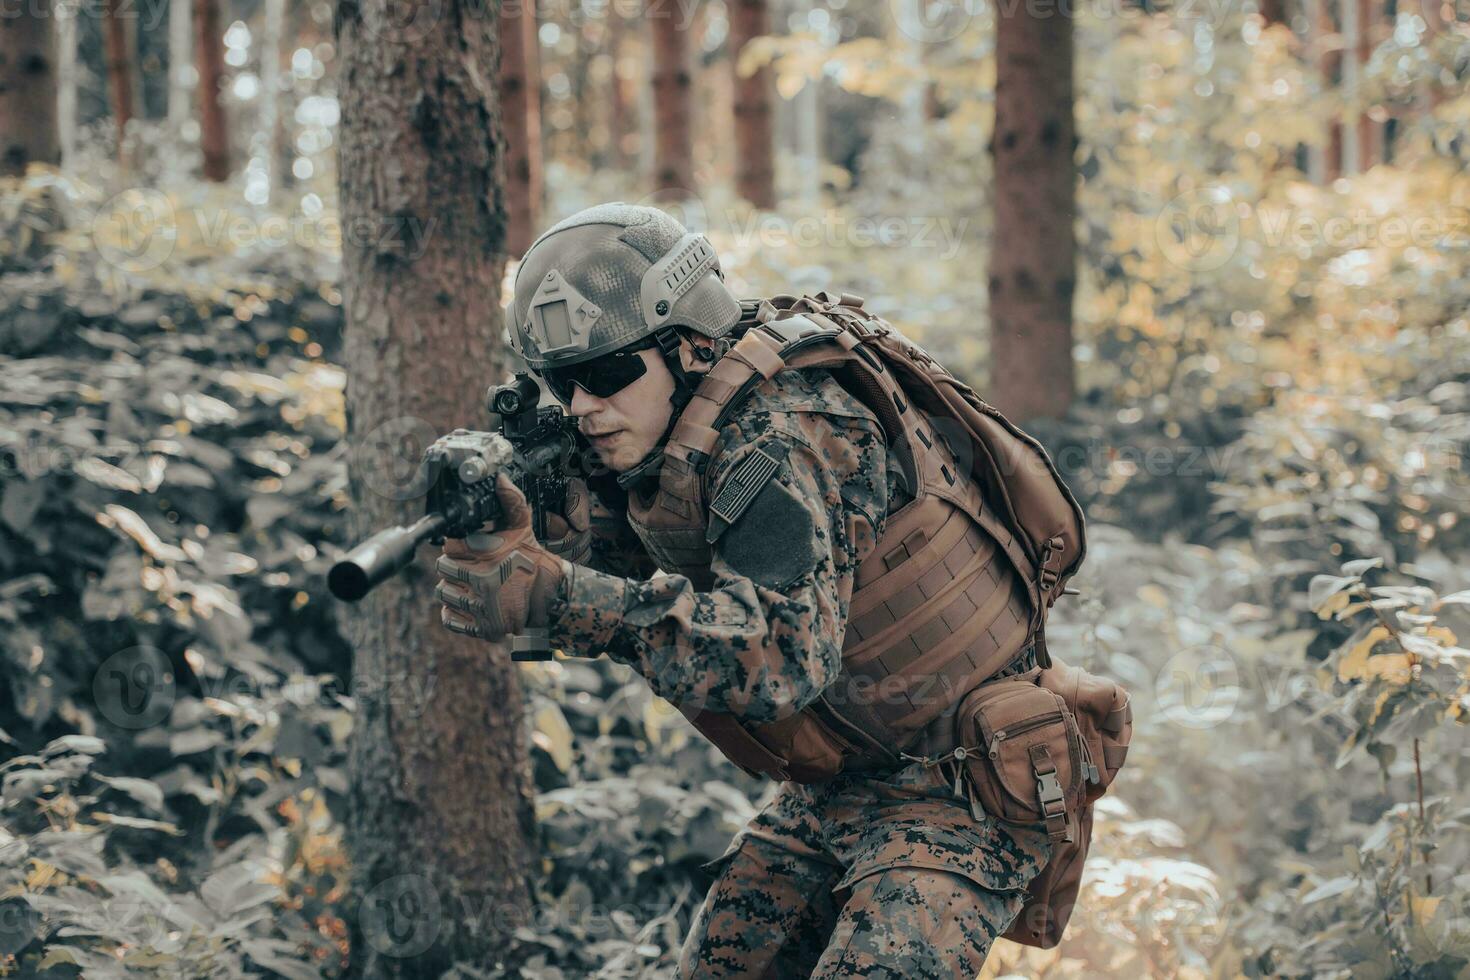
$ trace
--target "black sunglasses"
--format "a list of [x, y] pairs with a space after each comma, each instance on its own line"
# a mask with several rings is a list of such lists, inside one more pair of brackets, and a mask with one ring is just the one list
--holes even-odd
[[588, 361], [562, 368], [545, 368], [540, 374], [552, 395], [565, 405], [569, 406], [574, 396], [574, 386], [582, 388], [590, 394], [599, 398], [611, 397], [639, 379], [647, 372], [647, 363], [641, 356], [641, 351], [654, 348], [655, 343], [645, 343], [635, 346], [626, 347]]

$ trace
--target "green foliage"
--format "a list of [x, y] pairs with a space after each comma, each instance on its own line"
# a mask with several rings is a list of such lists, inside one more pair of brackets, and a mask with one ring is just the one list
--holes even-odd
[[[1138, 729], [1128, 769], [1102, 808], [1082, 906], [1058, 951], [997, 944], [987, 976], [1464, 976], [1470, 962], [1470, 752], [1466, 752], [1465, 449], [1470, 433], [1470, 334], [1467, 307], [1464, 33], [1424, 34], [1408, 9], [1367, 69], [1364, 105], [1442, 96], [1407, 127], [1394, 164], [1320, 188], [1291, 167], [1299, 143], [1320, 146], [1344, 95], [1324, 90], [1288, 34], [1242, 9], [1082, 12], [1077, 29], [1079, 403], [1068, 420], [1037, 425], [1094, 522], [1081, 599], [1058, 603], [1048, 637], [1060, 656], [1119, 678], [1135, 692]], [[235, 190], [173, 180], [116, 193], [42, 172], [0, 191], [0, 748], [0, 975], [339, 975], [345, 966], [348, 909], [343, 757], [355, 682], [320, 576], [340, 545], [346, 480], [333, 204], [326, 167], [290, 214], [240, 205]], [[683, 212], [710, 230], [739, 293], [849, 288], [967, 377], [984, 378], [993, 20], [985, 7], [965, 29], [918, 46], [866, 38], [818, 49], [812, 35], [762, 44], [786, 96], [818, 77], [906, 110], [876, 121], [856, 187], [829, 167], [831, 193], [793, 218], [756, 214], [716, 188]], [[525, 668], [542, 862], [507, 976], [668, 977], [711, 860], [758, 805], [764, 787], [737, 772], [621, 666], [561, 659]], [[643, 196], [633, 174], [590, 170], [581, 134], [607, 152], [582, 100], [556, 99], [549, 180], [557, 215], [600, 200]], [[609, 64], [581, 65], [605, 23], [548, 43], [549, 71], [604, 77]], [[943, 115], [915, 127], [914, 96], [929, 81]]]
[[[87, 971], [167, 969], [175, 961], [198, 965], [198, 975], [237, 975], [305, 956], [328, 968], [342, 957], [340, 921], [325, 900], [346, 870], [326, 803], [346, 791], [342, 750], [349, 727], [347, 653], [319, 584], [346, 485], [339, 450], [341, 372], [321, 358], [339, 332], [333, 294], [263, 268], [250, 288], [190, 290], [169, 277], [167, 289], [131, 274], [118, 294], [118, 256], [93, 237], [60, 232], [61, 215], [93, 192], [44, 177], [5, 188], [5, 240], [26, 257], [0, 279], [0, 601], [0, 737], [25, 754], [7, 764], [6, 799], [17, 834], [15, 873], [3, 892], [43, 915], [34, 933], [5, 952], [25, 969], [72, 962]], [[270, 873], [266, 897], [240, 910], [221, 889], [247, 867]], [[88, 757], [71, 754], [60, 770], [50, 758], [81, 738], [110, 763], [99, 776]], [[88, 944], [62, 943], [99, 916], [108, 920]], [[140, 919], [119, 918], [119, 902], [137, 899]], [[118, 803], [131, 797], [145, 804], [143, 815]]]

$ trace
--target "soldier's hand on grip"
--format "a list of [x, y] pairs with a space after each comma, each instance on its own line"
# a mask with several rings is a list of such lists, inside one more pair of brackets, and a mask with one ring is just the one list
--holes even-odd
[[580, 478], [572, 478], [567, 481], [564, 505], [560, 513], [548, 513], [546, 517], [547, 535], [544, 544], [547, 551], [574, 564], [586, 564], [591, 552], [591, 520], [590, 493], [586, 482]]
[[497, 476], [496, 492], [503, 514], [494, 534], [476, 533], [463, 540], [447, 539], [436, 567], [441, 576], [434, 593], [443, 605], [440, 618], [445, 627], [454, 632], [489, 640], [524, 632], [528, 626], [539, 627], [547, 625], [549, 607], [564, 575], [564, 562], [541, 545], [532, 533], [530, 508], [522, 492], [502, 473]]

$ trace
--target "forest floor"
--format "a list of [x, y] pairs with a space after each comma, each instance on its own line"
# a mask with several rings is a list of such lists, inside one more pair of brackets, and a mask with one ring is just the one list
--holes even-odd
[[[228, 255], [184, 251], [144, 270], [94, 236], [68, 234], [48, 188], [31, 184], [6, 199], [0, 317], [0, 734], [4, 824], [0, 832], [0, 975], [51, 969], [58, 975], [341, 975], [350, 919], [359, 914], [342, 840], [352, 696], [351, 658], [321, 576], [345, 543], [348, 473], [340, 366], [341, 302], [330, 265], [312, 253]], [[1400, 328], [1396, 342], [1366, 344], [1359, 383], [1316, 386], [1233, 382], [1217, 400], [1123, 400], [1107, 385], [1087, 386], [1067, 420], [1036, 426], [1090, 514], [1089, 556], [1047, 632], [1061, 658], [1122, 681], [1135, 697], [1135, 738], [1124, 773], [1103, 803], [1080, 905], [1063, 945], [1047, 952], [998, 943], [988, 977], [1464, 976], [1470, 960], [1470, 758], [1464, 736], [1470, 562], [1466, 561], [1464, 441], [1470, 430], [1470, 327], [1463, 318]], [[563, 660], [523, 667], [543, 858], [535, 927], [522, 930], [515, 976], [665, 976], [707, 881], [696, 867], [718, 855], [768, 790], [731, 767], [620, 665]]]

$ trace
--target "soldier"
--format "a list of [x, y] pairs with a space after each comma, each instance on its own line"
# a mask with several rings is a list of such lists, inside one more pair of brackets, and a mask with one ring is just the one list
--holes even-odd
[[[655, 209], [614, 203], [583, 210], [544, 233], [527, 252], [516, 279], [511, 328], [518, 350], [563, 404], [615, 479], [574, 482], [545, 542], [535, 540], [525, 499], [503, 475], [497, 491], [507, 513], [497, 533], [446, 542], [437, 592], [446, 628], [487, 640], [546, 626], [554, 647], [629, 664], [740, 766], [781, 780], [772, 798], [709, 869], [716, 877], [681, 952], [681, 977], [974, 977], [1052, 850], [1045, 828], [998, 824], [959, 795], [952, 713], [960, 697], [982, 680], [1034, 667], [1027, 592], [996, 541], [969, 516], [981, 512], [977, 489], [945, 440], [923, 427], [883, 418], [825, 368], [786, 369], [779, 357], [738, 341], [774, 312], [772, 304], [741, 303], [727, 290], [711, 243]], [[914, 678], [945, 681], [926, 698]]]

